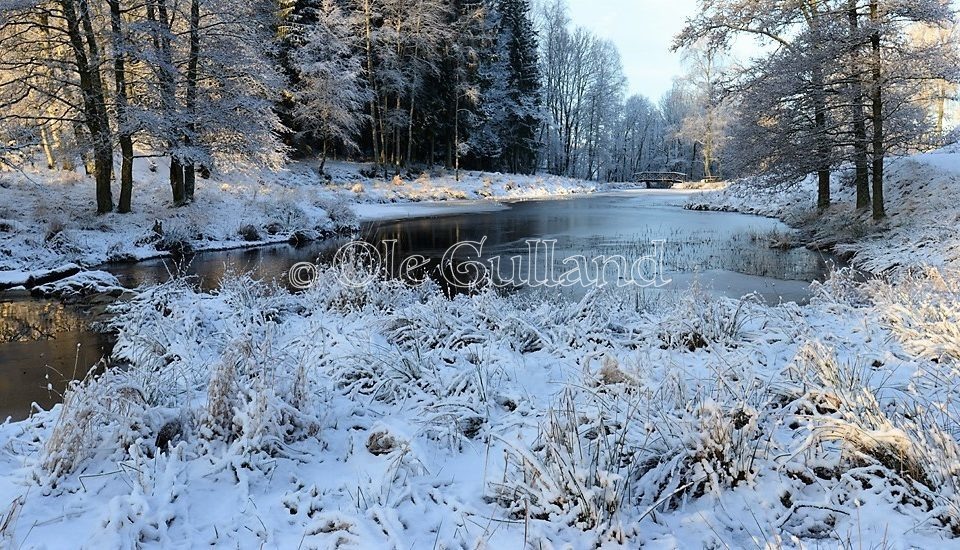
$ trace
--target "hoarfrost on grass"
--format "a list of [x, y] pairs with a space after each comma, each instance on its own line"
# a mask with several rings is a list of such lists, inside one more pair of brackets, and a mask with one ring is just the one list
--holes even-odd
[[[773, 544], [934, 544], [958, 529], [956, 405], [938, 381], [955, 373], [950, 349], [957, 337], [940, 318], [960, 311], [959, 275], [945, 271], [916, 275], [915, 287], [856, 283], [848, 270], [819, 287], [814, 307], [768, 306], [756, 300], [713, 300], [698, 292], [642, 311], [600, 292], [566, 305], [490, 294], [448, 299], [433, 285], [412, 288], [386, 281], [361, 289], [345, 287], [329, 272], [311, 290], [296, 295], [243, 278], [227, 280], [218, 291], [203, 295], [181, 279], [146, 291], [118, 308], [116, 361], [126, 364], [76, 384], [57, 408], [0, 428], [0, 460], [10, 474], [0, 480], [0, 500], [20, 503], [6, 536], [17, 544], [38, 545], [72, 531], [82, 546], [201, 543], [321, 547], [339, 540], [370, 546], [434, 547], [572, 542], [576, 548], [611, 543], [679, 546]], [[935, 299], [938, 308], [907, 318], [914, 302]], [[70, 512], [49, 520], [44, 512], [53, 504]], [[886, 532], [861, 529], [880, 520], [890, 524]]]

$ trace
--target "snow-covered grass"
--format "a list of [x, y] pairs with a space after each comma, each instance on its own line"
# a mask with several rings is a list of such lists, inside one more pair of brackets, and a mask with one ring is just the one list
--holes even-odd
[[960, 267], [960, 152], [960, 147], [955, 146], [929, 153], [891, 159], [888, 163], [885, 194], [888, 218], [876, 224], [867, 212], [855, 212], [855, 192], [849, 167], [835, 173], [832, 181], [835, 204], [823, 217], [816, 213], [816, 181], [812, 176], [796, 185], [786, 186], [769, 177], [755, 178], [735, 182], [722, 192], [700, 194], [691, 201], [689, 208], [742, 212], [780, 218], [794, 225], [811, 230], [813, 242], [853, 256], [858, 267], [874, 273], [908, 271], [921, 266]]
[[352, 192], [358, 201], [377, 203], [465, 200], [520, 200], [588, 193], [607, 188], [606, 184], [543, 174], [525, 175], [461, 171], [458, 180], [455, 171], [443, 168], [417, 169], [388, 172], [389, 178], [384, 178], [382, 173], [375, 173], [373, 167], [343, 162], [328, 162], [325, 171], [331, 178], [329, 185], [334, 188]]
[[11, 504], [0, 532], [4, 544], [30, 549], [67, 540], [84, 547], [182, 546], [431, 548], [624, 547], [930, 547], [960, 534], [960, 470], [955, 390], [960, 274], [944, 270], [914, 275], [911, 284], [857, 283], [847, 270], [817, 288], [813, 306], [766, 306], [754, 300], [710, 300], [697, 291], [642, 311], [597, 292], [576, 303], [549, 303], [489, 294], [448, 299], [434, 287], [408, 288], [387, 281], [362, 289], [346, 288], [328, 271], [310, 291], [295, 295], [242, 278], [226, 281], [218, 293], [202, 294], [180, 279], [146, 291], [121, 307], [114, 323], [120, 330], [115, 359], [123, 365], [74, 385], [62, 406], [0, 429], [0, 503]]
[[726, 189], [731, 183], [727, 181], [717, 180], [701, 180], [703, 181], [685, 182], [673, 185], [673, 189], [684, 190], [690, 190], [713, 191]]

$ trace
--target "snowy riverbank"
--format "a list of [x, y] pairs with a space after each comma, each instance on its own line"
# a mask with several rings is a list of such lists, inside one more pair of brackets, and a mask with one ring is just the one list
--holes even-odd
[[[607, 188], [607, 184], [544, 174], [526, 175], [462, 171], [458, 182], [454, 171], [441, 169], [406, 171], [387, 180], [380, 178], [369, 178], [372, 166], [341, 162], [328, 162], [325, 171], [331, 178], [329, 186], [353, 192], [359, 202], [382, 203], [463, 200], [519, 200], [545, 198], [590, 193]], [[307, 165], [299, 165], [298, 172], [302, 174]]]
[[106, 262], [143, 260], [186, 250], [200, 251], [259, 246], [312, 238], [354, 226], [359, 220], [426, 215], [503, 208], [497, 201], [563, 196], [598, 190], [594, 183], [549, 176], [521, 176], [464, 172], [459, 182], [448, 172], [425, 173], [413, 178], [384, 181], [363, 176], [365, 165], [333, 162], [328, 167], [333, 180], [325, 181], [306, 163], [294, 164], [278, 174], [265, 173], [255, 177], [237, 174], [219, 175], [210, 180], [199, 179], [195, 203], [181, 208], [171, 208], [170, 190], [166, 178], [166, 167], [161, 163], [151, 170], [151, 160], [137, 159], [135, 169], [134, 213], [95, 216], [92, 179], [75, 172], [52, 172], [42, 169], [0, 173], [4, 202], [0, 210], [0, 290], [41, 281], [60, 272], [91, 268]]
[[822, 217], [815, 213], [816, 181], [811, 177], [796, 185], [787, 187], [774, 184], [768, 177], [737, 181], [724, 190], [695, 196], [687, 207], [695, 209], [733, 211], [779, 218], [792, 225], [810, 231], [812, 243], [834, 247], [841, 253], [852, 255], [858, 267], [874, 273], [895, 272], [925, 266], [960, 268], [960, 181], [960, 147], [956, 146], [930, 153], [891, 159], [888, 164], [885, 190], [888, 218], [879, 223], [874, 222], [868, 213], [857, 213], [854, 208], [855, 194], [849, 172], [834, 173], [832, 193], [836, 204]]

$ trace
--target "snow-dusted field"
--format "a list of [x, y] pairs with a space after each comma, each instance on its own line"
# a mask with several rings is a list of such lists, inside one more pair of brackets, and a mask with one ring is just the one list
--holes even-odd
[[450, 301], [431, 288], [409, 289], [384, 283], [361, 290], [344, 288], [329, 272], [313, 290], [296, 296], [241, 279], [212, 294], [199, 294], [180, 280], [146, 292], [122, 309], [117, 358], [130, 364], [79, 384], [60, 407], [0, 428], [0, 502], [4, 503], [3, 541], [13, 547], [164, 547], [387, 548], [656, 547], [933, 547], [960, 530], [960, 507], [955, 386], [960, 350], [960, 276], [930, 273], [907, 284], [857, 286], [842, 275], [818, 289], [812, 307], [766, 307], [749, 301], [711, 301], [695, 292], [678, 301], [641, 311], [593, 296], [580, 303], [540, 304], [487, 295]]
[[[77, 384], [58, 407], [0, 427], [0, 547], [71, 547], [408, 548], [794, 548], [925, 548], [954, 545], [960, 532], [960, 416], [956, 400], [960, 347], [960, 255], [949, 225], [958, 193], [951, 152], [897, 161], [891, 171], [890, 221], [849, 245], [869, 267], [897, 259], [889, 278], [862, 283], [846, 270], [816, 288], [810, 306], [712, 298], [700, 290], [650, 303], [622, 303], [600, 292], [574, 304], [486, 294], [449, 300], [431, 285], [414, 289], [383, 281], [362, 289], [347, 288], [328, 270], [311, 290], [295, 295], [242, 278], [226, 281], [218, 292], [202, 294], [181, 279], [145, 291], [118, 309], [117, 367]], [[697, 200], [713, 208], [746, 209], [748, 197], [765, 204], [761, 214], [791, 217], [810, 208], [809, 189], [757, 195], [757, 189], [736, 185]], [[332, 188], [361, 185], [353, 194], [393, 193], [406, 186], [335, 180]]]

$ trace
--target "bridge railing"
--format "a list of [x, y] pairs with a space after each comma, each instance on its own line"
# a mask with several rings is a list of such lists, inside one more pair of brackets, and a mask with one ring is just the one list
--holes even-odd
[[686, 182], [688, 178], [687, 174], [676, 172], [642, 172], [635, 174], [634, 179], [638, 182], [674, 182], [679, 183]]

